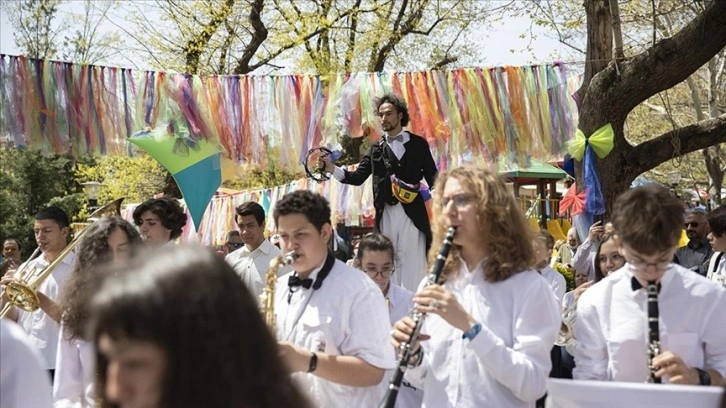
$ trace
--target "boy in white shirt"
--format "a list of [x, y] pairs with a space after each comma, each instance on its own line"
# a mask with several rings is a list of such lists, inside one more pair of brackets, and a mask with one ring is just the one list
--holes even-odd
[[714, 252], [710, 259], [707, 274], [707, 278], [717, 283], [719, 286], [726, 287], [726, 256], [723, 255], [726, 253], [726, 206], [722, 205], [709, 213], [707, 219], [710, 231], [707, 237]]
[[[574, 378], [634, 382], [644, 382], [652, 376], [652, 380], [666, 383], [700, 385], [723, 385], [726, 372], [726, 327], [723, 323], [723, 312], [726, 308], [726, 292], [703, 277], [672, 262], [681, 233], [684, 217], [680, 201], [664, 188], [652, 184], [627, 191], [618, 198], [614, 205], [612, 221], [617, 232], [616, 241], [626, 262], [624, 266], [587, 290], [578, 301], [578, 315], [573, 331], [579, 343], [575, 351]], [[649, 321], [657, 322], [661, 352], [648, 363]], [[649, 311], [647, 288], [650, 284], [657, 299], [657, 317], [652, 307]]]
[[286, 194], [277, 204], [273, 215], [281, 240], [283, 254], [294, 250], [295, 260], [291, 265], [293, 271], [278, 279], [275, 297], [275, 313], [280, 353], [302, 390], [307, 391], [315, 407], [368, 407], [377, 405], [385, 391], [382, 380], [385, 370], [394, 368], [395, 364], [393, 350], [387, 340], [390, 326], [385, 302], [380, 290], [368, 277], [335, 258], [328, 250], [328, 243], [332, 236], [331, 211], [328, 202], [320, 195], [304, 190]]

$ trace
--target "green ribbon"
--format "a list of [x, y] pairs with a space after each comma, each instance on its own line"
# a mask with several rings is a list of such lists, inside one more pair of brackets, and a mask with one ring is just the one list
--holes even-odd
[[614, 147], [614, 131], [611, 124], [609, 123], [594, 132], [589, 138], [585, 136], [583, 132], [578, 128], [574, 138], [568, 144], [568, 151], [572, 157], [580, 161], [582, 161], [587, 145], [590, 145], [599, 158], [603, 158], [607, 156]]

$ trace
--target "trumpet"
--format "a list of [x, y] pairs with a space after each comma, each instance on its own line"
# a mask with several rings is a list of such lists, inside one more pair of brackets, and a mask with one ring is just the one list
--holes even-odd
[[[87, 228], [79, 233], [70, 244], [66, 246], [48, 266], [42, 269], [33, 271], [26, 276], [22, 276], [27, 272], [25, 270], [30, 261], [34, 260], [39, 251], [38, 247], [31, 256], [25, 263], [26, 268], [21, 271], [16, 272], [17, 279], [9, 282], [2, 294], [2, 297], [7, 297], [7, 302], [0, 311], [0, 318], [6, 317], [14, 305], [26, 311], [31, 312], [37, 310], [40, 306], [40, 302], [36, 292], [42, 283], [51, 275], [53, 271], [63, 260], [69, 253], [73, 251], [82, 238], [88, 230]], [[120, 205], [124, 198], [120, 198], [96, 210], [89, 216], [89, 220], [94, 221], [103, 216], [110, 215], [120, 215]]]
[[291, 251], [286, 254], [275, 257], [270, 263], [268, 270], [266, 272], [266, 284], [260, 297], [262, 312], [264, 319], [267, 325], [274, 334], [276, 331], [276, 325], [274, 309], [274, 302], [278, 269], [280, 268], [292, 264], [298, 256], [295, 251]]

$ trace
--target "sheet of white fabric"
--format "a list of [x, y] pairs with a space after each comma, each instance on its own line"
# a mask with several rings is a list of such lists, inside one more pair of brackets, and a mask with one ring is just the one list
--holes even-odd
[[637, 383], [570, 380], [548, 378], [547, 383], [548, 394], [545, 405], [546, 408], [571, 408], [576, 407], [599, 408], [681, 408], [688, 407], [711, 408], [719, 408], [722, 395], [724, 391], [718, 387]]
[[416, 291], [419, 283], [427, 275], [427, 267], [425, 245], [425, 235], [417, 228], [406, 214], [401, 204], [391, 205], [385, 204], [380, 226], [381, 233], [389, 238], [393, 242], [396, 253], [396, 271], [391, 278], [394, 283], [411, 291]]

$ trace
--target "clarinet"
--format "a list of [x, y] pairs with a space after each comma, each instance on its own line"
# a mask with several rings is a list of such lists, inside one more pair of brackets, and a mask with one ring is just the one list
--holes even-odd
[[[414, 329], [408, 341], [400, 345], [400, 350], [398, 366], [390, 382], [387, 393], [378, 408], [393, 408], [406, 370], [413, 353], [412, 347], [416, 342], [419, 336], [422, 325], [427, 314], [414, 310], [411, 315], [414, 322]], [[441, 273], [452, 244], [453, 239], [456, 232], [456, 227], [450, 227], [447, 231], [440, 251], [436, 258], [436, 260], [429, 273], [428, 277], [427, 286], [439, 283]]]
[[661, 378], [655, 376], [655, 372], [660, 368], [653, 366], [652, 361], [656, 356], [660, 354], [659, 325], [658, 293], [659, 289], [654, 280], [647, 283], [648, 305], [648, 319], [649, 333], [648, 356], [648, 368], [649, 372], [648, 383], [661, 383]]

